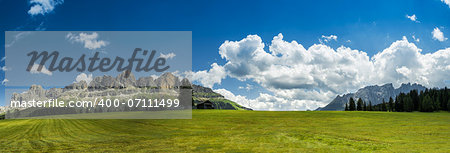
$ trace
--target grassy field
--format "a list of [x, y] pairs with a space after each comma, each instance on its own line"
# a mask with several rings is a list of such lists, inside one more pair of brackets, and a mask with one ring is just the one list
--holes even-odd
[[399, 113], [377, 112], [275, 112], [209, 110], [194, 110], [192, 119], [178, 120], [77, 120], [73, 119], [19, 120], [0, 120], [0, 152], [21, 151], [49, 151], [66, 152], [75, 151], [114, 152], [125, 151], [134, 152], [138, 151], [147, 152], [159, 151], [164, 152], [208, 152], [212, 151], [225, 152], [371, 152], [450, 152], [450, 113], [446, 112], [434, 113]]

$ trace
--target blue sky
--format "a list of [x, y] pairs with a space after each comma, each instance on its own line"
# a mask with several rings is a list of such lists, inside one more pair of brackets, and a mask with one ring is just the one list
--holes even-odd
[[[323, 44], [335, 50], [341, 46], [364, 52], [371, 58], [405, 36], [409, 42], [421, 49], [421, 54], [431, 53], [450, 47], [450, 40], [445, 40], [450, 34], [450, 5], [440, 0], [423, 1], [419, 0], [406, 0], [392, 1], [388, 0], [374, 1], [251, 1], [103, 1], [61, 1], [52, 9], [42, 13], [33, 14], [29, 13], [30, 8], [37, 4], [32, 1], [24, 1], [2, 0], [0, 4], [0, 25], [1, 31], [19, 31], [36, 30], [59, 31], [192, 31], [192, 69], [194, 73], [199, 71], [211, 69], [211, 64], [215, 63], [229, 72], [225, 65], [233, 59], [222, 58], [218, 48], [227, 40], [238, 41], [243, 39], [250, 35], [257, 35], [265, 45], [264, 50], [268, 53], [273, 37], [282, 32], [283, 40], [290, 42], [294, 40], [307, 49], [314, 44]], [[354, 90], [367, 83], [352, 85], [351, 89], [327, 90], [316, 84], [311, 88], [305, 89], [303, 84], [294, 88], [307, 91], [324, 91], [317, 94], [326, 94], [328, 98], [295, 98], [291, 96], [283, 97], [283, 93], [294, 92], [290, 90], [283, 90], [278, 87], [271, 86], [254, 77], [242, 78], [227, 74], [221, 82], [213, 85], [213, 89], [224, 89], [234, 94], [232, 96], [242, 95], [248, 100], [265, 97], [261, 93], [267, 94], [268, 99], [274, 99], [274, 105], [288, 101], [300, 101], [298, 109], [303, 109], [321, 106], [331, 97], [349, 90]], [[434, 38], [432, 33], [437, 27], [443, 34], [443, 41]], [[336, 35], [336, 40], [331, 39], [326, 42], [324, 36]], [[300, 103], [304, 100], [320, 101], [317, 105], [312, 102]], [[388, 79], [381, 81], [373, 81], [368, 83], [387, 83]], [[409, 19], [407, 15], [417, 17], [416, 22]], [[4, 48], [1, 48], [0, 55], [4, 57]], [[5, 79], [2, 71], [0, 79]], [[3, 36], [0, 42], [6, 42]], [[406, 79], [395, 79], [401, 82]], [[270, 105], [262, 105], [263, 109]], [[415, 41], [413, 36], [421, 41]], [[448, 74], [444, 69], [444, 76]], [[417, 81], [409, 77], [412, 82]], [[3, 85], [0, 92], [4, 92]], [[280, 107], [292, 107], [288, 105]]]

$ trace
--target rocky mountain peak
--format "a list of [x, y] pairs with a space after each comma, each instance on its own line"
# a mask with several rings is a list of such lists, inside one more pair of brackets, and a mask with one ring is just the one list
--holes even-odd
[[411, 84], [412, 83], [408, 83], [406, 84], [401, 84], [401, 86], [400, 87], [396, 89], [398, 93], [402, 92], [403, 93], [408, 92], [412, 90], [421, 89], [418, 91], [423, 90], [427, 87], [425, 87], [419, 84], [415, 83]]
[[42, 90], [43, 89], [42, 86], [33, 84], [33, 85], [30, 86], [29, 90]]

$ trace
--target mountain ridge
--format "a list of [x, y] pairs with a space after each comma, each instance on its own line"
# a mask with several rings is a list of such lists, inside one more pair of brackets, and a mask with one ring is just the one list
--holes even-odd
[[402, 93], [406, 93], [412, 90], [418, 90], [419, 92], [424, 90], [427, 88], [417, 83], [410, 84], [412, 83], [403, 84], [402, 83], [400, 87], [396, 88], [395, 89], [392, 83], [388, 83], [380, 86], [377, 85], [367, 86], [358, 90], [357, 92], [353, 93], [349, 93], [341, 95], [336, 96], [331, 102], [324, 107], [320, 107], [316, 110], [326, 111], [324, 110], [344, 110], [345, 106], [345, 103], [347, 103], [351, 97], [355, 99], [360, 98], [364, 101], [367, 102], [371, 102], [373, 106], [374, 105], [382, 103], [383, 99], [386, 101], [388, 101], [390, 97], [395, 98], [398, 94]]
[[[73, 99], [97, 97], [120, 96], [126, 96], [131, 97], [137, 94], [146, 93], [153, 89], [171, 89], [192, 88], [193, 106], [199, 103], [210, 101], [217, 106], [215, 109], [238, 109], [251, 110], [225, 98], [220, 94], [213, 91], [212, 89], [198, 85], [191, 84], [189, 80], [185, 78], [181, 79], [169, 72], [163, 74], [156, 78], [149, 76], [145, 76], [138, 79], [130, 72], [124, 71], [116, 77], [108, 76], [110, 75], [97, 76], [89, 82], [83, 81], [75, 82], [62, 88], [52, 88], [47, 90], [39, 85], [31, 85], [29, 89], [22, 93], [13, 93], [10, 100], [19, 101], [27, 101], [30, 99], [40, 100], [53, 99]], [[123, 90], [116, 90], [121, 89]]]

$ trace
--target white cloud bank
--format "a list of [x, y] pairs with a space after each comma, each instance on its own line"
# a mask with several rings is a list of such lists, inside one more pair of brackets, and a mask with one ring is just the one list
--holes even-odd
[[53, 11], [55, 7], [56, 6], [64, 3], [64, 1], [62, 0], [30, 0], [31, 8], [28, 10], [28, 14], [32, 15], [30, 16], [40, 15], [38, 14], [44, 15], [49, 13]]
[[75, 42], [82, 43], [86, 49], [93, 50], [98, 49], [105, 46], [109, 44], [109, 42], [102, 40], [98, 40], [99, 35], [95, 32], [94, 32], [90, 34], [85, 33], [81, 33], [78, 35], [72, 33], [68, 33], [66, 36], [66, 39], [69, 39], [72, 43]]
[[331, 101], [336, 95], [354, 91], [368, 85], [392, 83], [396, 86], [406, 82], [419, 83], [428, 87], [443, 87], [450, 74], [450, 48], [440, 50], [433, 53], [422, 54], [422, 50], [418, 48], [415, 44], [410, 42], [405, 38], [394, 42], [387, 48], [370, 58], [365, 52], [351, 49], [343, 46], [335, 49], [323, 44], [315, 44], [307, 49], [295, 41], [288, 42], [283, 40], [283, 34], [279, 34], [272, 39], [267, 51], [263, 49], [265, 45], [260, 37], [256, 35], [250, 35], [239, 41], [226, 41], [219, 47], [219, 54], [227, 61], [225, 65], [211, 64], [212, 68], [208, 71], [190, 72], [191, 78], [208, 87], [212, 87], [216, 83], [220, 84], [222, 79], [228, 76], [244, 81], [249, 80], [257, 83], [273, 94], [262, 94], [256, 99], [246, 99], [246, 97], [229, 93], [224, 89], [215, 90], [224, 96], [241, 104], [259, 110], [297, 110], [314, 109]]
[[445, 38], [443, 32], [441, 32], [439, 28], [436, 27], [432, 32], [433, 38], [434, 39], [439, 41], [442, 42], [448, 39], [449, 38]]

